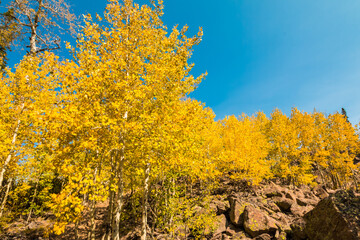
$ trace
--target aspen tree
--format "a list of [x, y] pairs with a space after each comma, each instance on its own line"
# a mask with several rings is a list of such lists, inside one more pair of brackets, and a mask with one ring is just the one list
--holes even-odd
[[[44, 152], [40, 153], [44, 135], [42, 134], [46, 132], [46, 124], [43, 120], [46, 115], [55, 108], [56, 102], [56, 92], [54, 89], [59, 85], [56, 76], [57, 57], [49, 53], [45, 53], [38, 56], [26, 56], [19, 64], [13, 73], [10, 69], [6, 69], [2, 74], [0, 79], [1, 83], [0, 109], [1, 115], [0, 119], [1, 125], [0, 130], [1, 146], [2, 152], [0, 156], [1, 161], [0, 164], [0, 187], [6, 179], [13, 179], [17, 186], [21, 185], [19, 178], [31, 179], [28, 171], [24, 172], [22, 165], [32, 162], [36, 169], [41, 169], [41, 162], [35, 163], [39, 158], [33, 157], [38, 154], [44, 155]], [[8, 193], [5, 194], [2, 201], [5, 205]], [[15, 195], [10, 191], [11, 196]], [[38, 193], [34, 193], [34, 198], [37, 194]]]
[[0, 80], [2, 85], [0, 98], [1, 104], [1, 117], [2, 125], [1, 138], [3, 138], [2, 147], [4, 151], [2, 151], [1, 160], [0, 185], [1, 187], [8, 165], [14, 162], [17, 154], [21, 153], [22, 149], [31, 150], [32, 144], [36, 143], [36, 139], [40, 130], [42, 116], [55, 106], [53, 100], [56, 94], [53, 89], [57, 87], [57, 82], [53, 79], [50, 81], [49, 73], [55, 72], [56, 61], [56, 57], [47, 53], [38, 57], [34, 57], [30, 56], [25, 58], [17, 67], [15, 72], [11, 72], [9, 68], [2, 76]]
[[222, 154], [222, 171], [228, 172], [232, 172], [231, 177], [237, 180], [246, 180], [250, 183], [257, 185], [265, 178], [270, 177], [270, 162], [266, 160], [269, 149], [269, 144], [265, 136], [261, 131], [261, 121], [257, 121], [260, 117], [259, 113], [257, 118], [254, 116], [250, 117], [244, 114], [238, 118], [234, 116], [228, 117], [222, 121], [223, 128], [222, 135], [224, 150]]
[[327, 123], [328, 129], [326, 133], [326, 150], [329, 152], [327, 162], [327, 167], [328, 173], [330, 177], [334, 188], [345, 187], [353, 173], [353, 170], [357, 167], [353, 164], [353, 160], [359, 150], [359, 140], [354, 128], [347, 120], [343, 115], [339, 113], [330, 114], [327, 119]]
[[295, 179], [292, 170], [293, 166], [296, 166], [295, 161], [297, 161], [299, 156], [299, 142], [297, 138], [296, 130], [290, 119], [278, 109], [275, 109], [271, 114], [271, 118], [268, 127], [268, 135], [271, 145], [271, 149], [269, 155], [270, 159], [274, 162], [272, 169], [272, 171], [276, 177], [282, 178], [290, 182], [294, 183]]
[[[193, 66], [187, 62], [192, 53], [192, 47], [200, 42], [202, 32], [191, 38], [185, 37], [186, 27], [180, 31], [175, 27], [169, 35], [160, 18], [162, 14], [162, 2], [152, 8], [145, 5], [141, 7], [129, 0], [121, 4], [116, 1], [111, 1], [106, 10], [104, 19], [98, 17], [98, 21], [94, 21], [89, 15], [86, 19], [85, 26], [79, 37], [78, 44], [74, 50], [76, 62], [66, 64], [63, 69], [63, 108], [59, 111], [65, 113], [60, 116], [63, 125], [57, 147], [55, 164], [67, 172], [67, 176], [79, 175], [75, 189], [83, 181], [81, 175], [85, 174], [87, 166], [91, 169], [90, 174], [94, 174], [99, 163], [109, 179], [97, 182], [96, 186], [107, 183], [111, 205], [111, 232], [106, 236], [115, 239], [119, 239], [121, 214], [124, 203], [123, 196], [128, 183], [129, 170], [135, 168], [143, 179], [142, 187], [144, 194], [144, 216], [146, 212], [146, 195], [148, 179], [152, 174], [150, 169], [156, 169], [160, 162], [159, 152], [164, 134], [162, 128], [163, 121], [162, 116], [173, 112], [172, 103], [177, 102], [194, 89], [203, 77], [195, 78], [188, 74]], [[76, 164], [70, 156], [88, 152], [87, 159], [83, 164]], [[60, 194], [58, 204], [61, 204], [62, 197], [71, 196], [75, 191], [68, 187], [69, 192]], [[144, 217], [143, 238], [146, 238], [146, 221]], [[65, 221], [58, 227], [58, 233], [64, 230]]]

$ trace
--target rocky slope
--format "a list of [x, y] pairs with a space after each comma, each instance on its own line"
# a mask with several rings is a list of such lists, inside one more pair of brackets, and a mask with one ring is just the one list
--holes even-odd
[[[360, 240], [360, 195], [350, 191], [331, 191], [320, 185], [314, 188], [306, 187], [281, 186], [271, 182], [271, 183], [254, 188], [246, 186], [239, 186], [231, 181], [224, 181], [221, 186], [215, 192], [209, 207], [216, 211], [215, 230], [211, 232], [210, 227], [205, 231], [206, 239], [217, 240], [237, 239], [252, 240], [337, 240]], [[43, 231], [51, 221], [41, 220], [36, 220], [26, 225], [22, 222], [13, 223], [9, 227], [6, 234], [0, 237], [2, 239], [48, 239], [41, 237]], [[75, 239], [71, 225], [63, 236], [52, 236], [51, 239]], [[176, 239], [182, 239], [155, 232], [152, 237], [159, 240]], [[138, 229], [127, 234], [123, 239], [139, 239], [139, 233]], [[106, 206], [102, 205], [99, 209], [98, 226], [100, 226], [106, 210]], [[97, 236], [101, 239], [103, 229], [99, 228]], [[188, 231], [188, 239], [193, 239]], [[82, 235], [86, 240], [86, 234]]]
[[360, 223], [360, 196], [351, 191], [333, 191], [327, 190], [320, 185], [312, 189], [305, 187], [300, 188], [294, 187], [292, 188], [284, 187], [271, 183], [251, 193], [244, 191], [214, 200], [212, 205], [217, 211], [218, 226], [211, 239], [216, 240], [234, 239], [273, 240], [283, 240], [287, 239], [302, 240], [322, 240], [326, 239], [331, 240], [351, 240], [360, 239], [359, 231]]

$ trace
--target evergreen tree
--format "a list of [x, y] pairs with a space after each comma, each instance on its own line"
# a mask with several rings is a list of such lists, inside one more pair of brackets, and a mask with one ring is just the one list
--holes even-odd
[[346, 110], [343, 108], [341, 108], [341, 114], [343, 115], [347, 122], [349, 122]]

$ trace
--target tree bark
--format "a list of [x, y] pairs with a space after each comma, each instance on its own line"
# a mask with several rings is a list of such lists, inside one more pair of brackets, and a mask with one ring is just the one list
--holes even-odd
[[142, 233], [141, 240], [146, 240], [147, 238], [147, 215], [148, 197], [149, 186], [150, 168], [150, 163], [147, 163], [145, 168], [144, 185], [144, 190], [143, 201], [142, 206], [143, 204], [142, 221]]
[[2, 217], [4, 208], [7, 200], [7, 196], [8, 197], [12, 182], [13, 179], [11, 177], [8, 184], [7, 183], [7, 188], [5, 194], [5, 195], [2, 202], [0, 212], [0, 218]]
[[[20, 127], [21, 121], [22, 120], [18, 119], [17, 122], [15, 130], [13, 134], [12, 143], [12, 145], [9, 153], [5, 161], [0, 173], [0, 189], [2, 186], [3, 180], [7, 165], [10, 163], [15, 146], [16, 141], [18, 133]], [[21, 115], [24, 108], [24, 104], [23, 102], [21, 106], [20, 115]]]
[[117, 177], [118, 182], [117, 186], [118, 190], [116, 195], [115, 204], [114, 219], [113, 234], [113, 239], [116, 240], [120, 240], [120, 229], [121, 213], [123, 205], [123, 194], [124, 188], [123, 190], [124, 185], [123, 180], [123, 171], [124, 157], [124, 153], [125, 147], [123, 147], [121, 151], [116, 153], [117, 157], [115, 159], [116, 164], [118, 165], [117, 170]]
[[[96, 210], [96, 203], [95, 199], [93, 199], [90, 206], [91, 212], [90, 224], [90, 228], [88, 234], [88, 240], [95, 240], [95, 236], [96, 224], [95, 220]], [[93, 182], [95, 187], [97, 176], [98, 167], [95, 168], [95, 169]]]

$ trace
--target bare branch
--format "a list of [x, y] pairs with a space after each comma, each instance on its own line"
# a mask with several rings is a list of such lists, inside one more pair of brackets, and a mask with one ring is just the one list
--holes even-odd
[[30, 53], [36, 53], [48, 50], [55, 50], [60, 48], [59, 34], [66, 32], [70, 32], [70, 34], [75, 35], [76, 33], [75, 28], [77, 19], [75, 15], [71, 13], [69, 5], [63, 0], [12, 0], [8, 8], [13, 10], [14, 14], [14, 20], [18, 23], [20, 30], [21, 36], [27, 35], [30, 43], [26, 45], [30, 48]]

